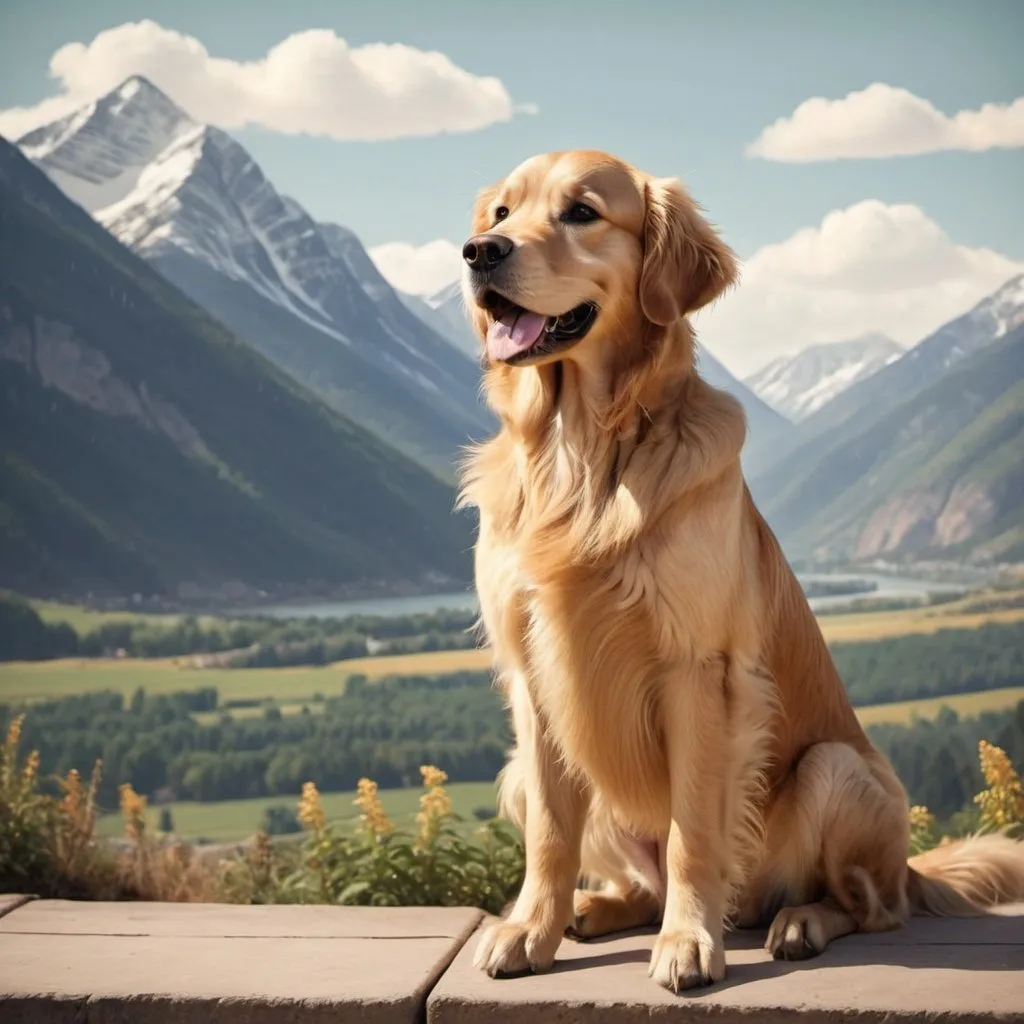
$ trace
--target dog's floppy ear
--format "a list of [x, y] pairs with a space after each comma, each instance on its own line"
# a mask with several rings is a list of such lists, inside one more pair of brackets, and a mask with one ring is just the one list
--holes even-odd
[[646, 212], [644, 230], [644, 256], [639, 286], [639, 298], [644, 315], [655, 324], [663, 326], [710, 303], [736, 280], [738, 269], [735, 255], [705, 219], [680, 182], [675, 179], [658, 179], [645, 182]]

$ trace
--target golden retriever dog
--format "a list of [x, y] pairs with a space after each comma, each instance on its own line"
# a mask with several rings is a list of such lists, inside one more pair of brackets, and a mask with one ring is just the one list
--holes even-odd
[[739, 462], [747, 424], [739, 402], [704, 382], [694, 366], [694, 337], [688, 317], [735, 283], [738, 263], [678, 181], [651, 177], [606, 153], [575, 151], [533, 157], [479, 196], [465, 256], [464, 293], [486, 353], [484, 393], [502, 423], [498, 434], [466, 455], [459, 501], [479, 509], [475, 572], [484, 628], [513, 717], [517, 744], [502, 775], [501, 809], [524, 830], [526, 879], [511, 911], [482, 935], [475, 962], [492, 976], [550, 969], [563, 935], [583, 939], [659, 922], [650, 975], [675, 993], [725, 977], [724, 929], [770, 924], [766, 946], [776, 958], [805, 959], [846, 933], [897, 928], [913, 913], [969, 915], [1024, 895], [1024, 846], [998, 834], [954, 843], [909, 860], [907, 795], [886, 759], [871, 745], [853, 712], [805, 596], [747, 490]]

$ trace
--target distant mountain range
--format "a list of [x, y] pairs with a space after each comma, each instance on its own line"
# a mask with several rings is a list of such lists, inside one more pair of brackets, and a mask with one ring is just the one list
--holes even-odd
[[903, 347], [885, 335], [873, 333], [843, 342], [828, 344], [811, 345], [797, 353], [775, 359], [754, 374], [744, 379], [744, 383], [771, 407], [795, 422], [802, 420], [825, 405], [842, 392], [900, 357], [904, 352]]
[[[323, 589], [467, 579], [473, 524], [451, 512], [453, 461], [461, 446], [498, 426], [479, 396], [480, 346], [468, 322], [458, 283], [424, 299], [397, 292], [380, 274], [355, 233], [340, 225], [319, 222], [269, 182], [244, 148], [223, 131], [197, 123], [145, 79], [136, 77], [71, 115], [0, 147], [0, 453], [0, 585], [35, 592], [224, 594], [226, 589]], [[923, 557], [1024, 560], [1024, 393], [1024, 280], [1023, 274], [907, 351], [879, 334], [812, 348], [777, 360], [740, 382], [703, 346], [697, 350], [699, 372], [743, 403], [750, 428], [743, 458], [752, 493], [790, 554], [833, 560]]]
[[1024, 455], [1022, 383], [1024, 379], [1024, 278], [1022, 274], [883, 368], [844, 391], [802, 422], [774, 461], [751, 479], [752, 493], [791, 555], [814, 555], [820, 558], [920, 557], [926, 554], [979, 559], [1024, 559]]
[[71, 198], [88, 210], [101, 224], [239, 336], [324, 397], [327, 402], [434, 469], [451, 476], [453, 458], [468, 439], [485, 435], [496, 425], [478, 396], [479, 369], [435, 330], [413, 314], [377, 270], [355, 235], [341, 226], [316, 223], [295, 200], [279, 194], [244, 148], [223, 131], [195, 122], [146, 79], [135, 77], [81, 110], [18, 139], [18, 146]]
[[[437, 587], [470, 577], [471, 522], [452, 514], [452, 488], [364, 428], [336, 412], [227, 330], [74, 204], [11, 144], [0, 139], [0, 557], [0, 585], [25, 592], [82, 596], [89, 594], [236, 595], [246, 589], [289, 587], [296, 591], [403, 583]], [[98, 163], [94, 177], [99, 188], [110, 166]], [[283, 308], [267, 298], [267, 309]]]

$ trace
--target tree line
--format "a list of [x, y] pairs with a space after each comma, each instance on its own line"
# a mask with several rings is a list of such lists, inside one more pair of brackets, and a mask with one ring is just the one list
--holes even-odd
[[476, 618], [475, 611], [442, 609], [434, 612], [395, 616], [358, 615], [342, 618], [277, 619], [268, 617], [201, 619], [193, 615], [167, 620], [150, 617], [112, 619], [90, 630], [76, 631], [69, 623], [47, 623], [29, 603], [15, 596], [0, 595], [0, 661], [49, 659], [65, 657], [109, 657], [121, 652], [130, 657], [160, 658], [232, 652], [223, 662], [224, 666], [243, 668], [326, 663], [371, 654], [393, 654], [470, 647], [476, 642], [470, 630]]
[[1009, 623], [988, 623], [975, 628], [941, 629], [933, 633], [908, 635], [865, 642], [834, 643], [830, 648], [836, 666], [854, 704], [860, 706], [987, 690], [1024, 685], [1024, 621]]
[[[42, 773], [63, 775], [73, 767], [85, 772], [98, 757], [105, 763], [99, 799], [106, 808], [116, 805], [118, 784], [128, 781], [138, 792], [161, 799], [212, 801], [278, 795], [291, 797], [309, 780], [325, 791], [349, 791], [366, 775], [387, 788], [417, 784], [420, 764], [443, 765], [452, 781], [491, 781], [502, 767], [511, 739], [506, 711], [486, 672], [466, 672], [434, 678], [421, 676], [392, 677], [373, 684], [355, 676], [344, 695], [307, 706], [302, 713], [285, 716], [275, 707], [268, 707], [261, 718], [234, 718], [219, 705], [217, 691], [209, 688], [167, 695], [152, 695], [139, 690], [128, 700], [113, 691], [70, 697], [30, 705], [22, 739], [27, 749], [39, 749]], [[982, 736], [1003, 747], [1018, 764], [1024, 763], [1024, 700], [1012, 710], [964, 720], [947, 709], [934, 721], [919, 721], [909, 726], [875, 725], [867, 731], [892, 761], [915, 803], [924, 803], [943, 821], [970, 808], [971, 798], [982, 787], [977, 765], [977, 742]], [[0, 705], [0, 723], [7, 724], [20, 709]]]
[[40, 750], [42, 773], [63, 775], [73, 767], [85, 772], [98, 757], [103, 760], [102, 804], [114, 805], [119, 783], [128, 782], [139, 792], [151, 796], [168, 789], [176, 799], [207, 801], [294, 794], [309, 780], [325, 791], [350, 790], [363, 775], [372, 775], [383, 788], [416, 784], [422, 763], [442, 764], [454, 781], [492, 780], [502, 765], [510, 739], [506, 714], [486, 671], [433, 677], [392, 677], [370, 685], [361, 677], [351, 678], [344, 694], [305, 706], [302, 713], [284, 716], [276, 706], [268, 706], [261, 717], [233, 717], [227, 708], [212, 722], [195, 714], [219, 709], [217, 693], [213, 688], [166, 695], [148, 694], [139, 689], [128, 701], [118, 692], [100, 692], [35, 703], [24, 709], [0, 705], [0, 723], [6, 723], [23, 710], [27, 711], [22, 740], [27, 748]]

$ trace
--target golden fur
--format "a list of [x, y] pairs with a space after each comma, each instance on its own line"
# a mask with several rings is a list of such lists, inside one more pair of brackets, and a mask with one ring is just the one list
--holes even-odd
[[[747, 428], [741, 406], [695, 373], [693, 333], [687, 317], [735, 283], [737, 261], [677, 181], [651, 178], [608, 154], [586, 151], [535, 156], [478, 197], [473, 232], [498, 232], [515, 246], [492, 282], [507, 300], [552, 317], [587, 301], [601, 309], [590, 333], [568, 350], [518, 366], [491, 361], [485, 370], [484, 393], [501, 421], [500, 433], [471, 453], [462, 471], [462, 502], [480, 510], [475, 566], [482, 618], [514, 720], [516, 744], [502, 778], [502, 810], [523, 827], [527, 860], [525, 883], [509, 915], [484, 933], [476, 963], [493, 975], [549, 968], [565, 931], [580, 938], [661, 921], [649, 973], [675, 992], [725, 977], [724, 927], [771, 923], [767, 946], [776, 957], [810, 957], [843, 933], [897, 928], [913, 913], [967, 914], [1024, 895], [1024, 847], [1000, 836], [953, 844], [909, 861], [906, 793], [886, 760], [859, 726], [805, 596], [747, 490], [738, 459]], [[482, 339], [492, 320], [469, 274], [464, 291]], [[564, 224], [559, 211], [579, 199], [600, 216], [589, 224]], [[582, 875], [601, 888], [575, 890]]]

